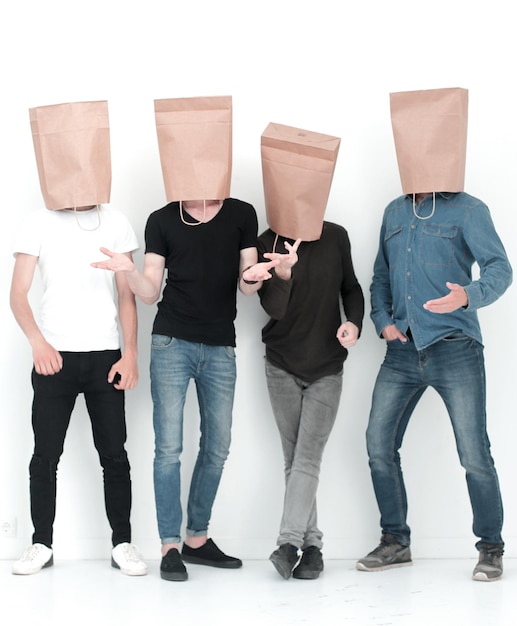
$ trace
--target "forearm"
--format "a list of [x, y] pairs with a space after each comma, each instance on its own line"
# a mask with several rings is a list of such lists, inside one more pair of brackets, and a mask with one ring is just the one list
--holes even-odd
[[11, 292], [10, 301], [11, 310], [20, 328], [27, 338], [31, 346], [34, 347], [45, 341], [45, 340], [35, 320], [32, 310], [26, 297], [16, 293]]
[[289, 303], [292, 285], [292, 280], [283, 280], [274, 275], [273, 278], [265, 283], [259, 293], [261, 304], [264, 310], [272, 319], [279, 320], [285, 316]]
[[343, 305], [344, 312], [347, 320], [353, 323], [359, 330], [359, 335], [361, 331], [363, 322], [365, 305], [364, 300], [364, 295], [360, 285], [357, 281], [352, 287], [348, 287], [342, 295]]
[[137, 331], [138, 327], [136, 303], [134, 295], [127, 289], [120, 289], [118, 284], [119, 290], [118, 305], [120, 326], [122, 335], [123, 349], [125, 355], [132, 355], [136, 360], [137, 354]]
[[158, 287], [152, 280], [147, 277], [134, 266], [134, 269], [129, 272], [126, 272], [127, 283], [133, 294], [135, 294], [144, 304], [153, 304], [158, 300], [160, 293], [161, 283]]

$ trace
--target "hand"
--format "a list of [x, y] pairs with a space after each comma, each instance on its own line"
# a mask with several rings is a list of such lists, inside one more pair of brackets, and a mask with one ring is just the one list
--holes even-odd
[[275, 267], [279, 264], [279, 260], [273, 260], [273, 261], [257, 263], [244, 270], [242, 276], [243, 280], [250, 281], [254, 281], [258, 282], [270, 279], [272, 276], [269, 270]]
[[278, 260], [279, 263], [275, 271], [278, 277], [284, 280], [289, 280], [291, 277], [291, 268], [297, 263], [298, 259], [297, 251], [302, 239], [297, 239], [292, 245], [286, 241], [284, 243], [285, 247], [288, 251], [288, 253], [265, 253], [263, 257], [273, 260]]
[[386, 341], [391, 341], [398, 340], [403, 343], [407, 343], [408, 339], [404, 334], [399, 331], [395, 324], [392, 324], [387, 326], [383, 329], [381, 334]]
[[118, 373], [119, 379], [114, 385], [115, 388], [119, 390], [130, 390], [136, 387], [138, 380], [138, 371], [136, 358], [123, 355], [120, 360], [113, 364], [108, 374], [108, 382], [113, 383]]
[[354, 346], [357, 342], [359, 334], [359, 328], [353, 323], [348, 321], [340, 325], [338, 329], [336, 336], [339, 342], [343, 348], [349, 348]]
[[106, 260], [92, 263], [91, 266], [99, 269], [110, 270], [114, 272], [131, 272], [136, 268], [130, 257], [126, 254], [113, 252], [106, 248], [102, 247], [101, 246], [100, 251], [110, 258]]
[[57, 374], [62, 369], [63, 361], [61, 354], [54, 347], [44, 340], [33, 346], [33, 362], [36, 373], [44, 376]]
[[446, 287], [451, 291], [447, 295], [437, 299], [427, 301], [423, 306], [423, 308], [433, 313], [442, 314], [452, 312], [468, 305], [468, 297], [464, 288], [457, 284], [447, 282]]

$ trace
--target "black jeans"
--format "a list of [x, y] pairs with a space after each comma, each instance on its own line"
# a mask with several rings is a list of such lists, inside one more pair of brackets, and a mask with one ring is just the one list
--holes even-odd
[[131, 540], [130, 516], [131, 502], [130, 466], [124, 446], [126, 439], [124, 392], [116, 389], [106, 380], [111, 367], [120, 357], [119, 349], [94, 352], [62, 352], [63, 368], [58, 374], [45, 376], [32, 372], [32, 382], [34, 393], [32, 412], [32, 423], [34, 435], [34, 451], [30, 464], [30, 491], [32, 520], [34, 526], [33, 543], [41, 543], [51, 548], [56, 505], [56, 474], [72, 412], [78, 394], [83, 393], [91, 422], [94, 442], [103, 470], [106, 513], [112, 530], [112, 545]]

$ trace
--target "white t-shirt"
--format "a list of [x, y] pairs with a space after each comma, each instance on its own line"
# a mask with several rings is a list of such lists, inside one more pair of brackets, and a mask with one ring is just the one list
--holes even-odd
[[38, 265], [43, 283], [43, 293], [37, 317], [39, 327], [46, 340], [57, 350], [78, 352], [116, 349], [120, 347], [118, 327], [118, 312], [114, 274], [110, 271], [93, 268], [90, 263], [105, 259], [99, 248], [105, 247], [115, 252], [132, 252], [138, 248], [137, 238], [127, 218], [122, 213], [100, 205], [98, 213], [96, 209], [77, 212], [66, 210], [57, 211], [45, 209], [32, 212], [23, 223], [15, 239], [14, 253], [24, 253], [38, 257]]

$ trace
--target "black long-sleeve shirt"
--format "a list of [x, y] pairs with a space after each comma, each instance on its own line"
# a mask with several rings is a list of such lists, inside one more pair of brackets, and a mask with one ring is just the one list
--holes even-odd
[[[361, 331], [364, 314], [364, 295], [354, 271], [348, 234], [344, 228], [334, 223], [324, 222], [321, 238], [316, 241], [301, 243], [298, 249], [298, 261], [292, 269], [291, 280], [282, 280], [273, 273], [273, 278], [264, 282], [259, 294], [262, 306], [271, 319], [262, 330], [262, 339], [266, 346], [266, 357], [274, 365], [307, 382], [313, 382], [325, 376], [340, 373], [348, 351], [342, 347], [335, 336], [342, 321], [340, 302], [341, 297], [345, 319], [354, 323]], [[259, 256], [272, 251], [276, 235], [269, 229], [258, 238]], [[285, 252], [284, 239], [279, 236], [275, 248], [275, 252]]]

